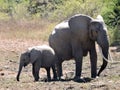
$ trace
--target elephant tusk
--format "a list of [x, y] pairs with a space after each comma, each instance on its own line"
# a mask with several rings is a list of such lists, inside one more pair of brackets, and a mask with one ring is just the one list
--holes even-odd
[[103, 59], [108, 62], [111, 63], [113, 63], [113, 59], [110, 53], [110, 50], [108, 53], [110, 60], [106, 58], [105, 57], [102, 52], [102, 48], [98, 45], [100, 53], [101, 53]]
[[110, 52], [109, 50], [109, 54], [108, 52], [110, 60], [113, 62], [113, 59]]

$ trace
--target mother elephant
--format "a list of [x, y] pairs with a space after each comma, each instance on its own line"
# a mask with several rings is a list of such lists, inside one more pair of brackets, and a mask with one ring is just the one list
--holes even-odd
[[[65, 60], [69, 60], [73, 58], [75, 59], [76, 67], [75, 79], [74, 77], [75, 81], [76, 80], [80, 79], [81, 75], [82, 67], [82, 60], [84, 55], [85, 57], [88, 53], [88, 51], [90, 55], [91, 69], [91, 76], [92, 78], [96, 78], [96, 76], [99, 76], [101, 72], [105, 69], [107, 65], [107, 61], [104, 59], [109, 59], [108, 58], [109, 42], [108, 41], [107, 32], [104, 21], [103, 20], [99, 15], [100, 19], [94, 19], [86, 15], [83, 15], [79, 14], [72, 17], [67, 21], [63, 22], [59, 24], [55, 27], [53, 32], [52, 33], [49, 38], [49, 42], [50, 46], [54, 49], [57, 55], [59, 60], [58, 60], [57, 64], [58, 72], [59, 79], [61, 79], [62, 73], [62, 62]], [[98, 73], [97, 72], [97, 55], [95, 46], [95, 42], [97, 42], [102, 49], [103, 56], [106, 57], [104, 58], [103, 58], [103, 63]]]

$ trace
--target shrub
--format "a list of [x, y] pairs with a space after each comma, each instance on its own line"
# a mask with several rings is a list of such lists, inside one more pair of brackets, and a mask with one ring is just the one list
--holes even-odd
[[70, 17], [75, 14], [79, 14], [77, 13], [82, 14], [84, 14], [89, 15], [93, 17], [95, 17], [100, 11], [102, 7], [102, 3], [104, 3], [99, 0], [91, 0], [93, 1], [89, 0], [68, 0], [64, 2], [63, 3], [63, 4], [57, 6], [57, 9], [54, 11], [52, 16], [53, 20], [57, 19], [55, 20], [61, 20], [59, 21], [64, 20], [65, 20], [65, 19]]
[[111, 41], [111, 45], [116, 45], [116, 44], [120, 45], [120, 29], [119, 31], [120, 27], [120, 11], [119, 13], [120, 9], [120, 1], [118, 0], [111, 0], [111, 2], [108, 2], [108, 6], [103, 8], [104, 9], [103, 12], [102, 12], [106, 23], [111, 29], [109, 30], [113, 30], [112, 31], [111, 35], [112, 33], [111, 37], [112, 35]]

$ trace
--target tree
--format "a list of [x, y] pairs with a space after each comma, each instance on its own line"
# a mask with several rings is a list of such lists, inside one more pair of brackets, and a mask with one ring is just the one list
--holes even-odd
[[50, 13], [54, 11], [55, 9], [56, 11], [56, 6], [62, 3], [62, 0], [29, 0], [29, 3], [28, 10], [32, 16], [33, 15], [38, 14], [42, 17], [48, 17]]

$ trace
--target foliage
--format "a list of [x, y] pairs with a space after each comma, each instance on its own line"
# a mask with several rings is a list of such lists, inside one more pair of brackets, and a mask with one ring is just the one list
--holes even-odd
[[56, 6], [62, 3], [62, 0], [29, 0], [28, 12], [29, 10], [30, 14], [34, 15], [37, 14], [42, 17], [48, 17], [50, 13], [51, 14], [56, 8]]
[[93, 17], [95, 17], [100, 11], [102, 7], [102, 3], [103, 4], [100, 0], [91, 0], [93, 1], [89, 0], [67, 0], [65, 3], [64, 1], [62, 5], [58, 5], [57, 8], [58, 9], [54, 11], [53, 16], [54, 20], [56, 18], [58, 20], [62, 20], [66, 18], [68, 18], [73, 15], [76, 14], [80, 13], [83, 14], [89, 15]]
[[103, 0], [101, 3], [101, 0], [91, 0], [93, 1], [89, 0], [1, 0], [0, 2], [1, 6], [0, 8], [0, 12], [8, 14], [9, 17], [12, 18], [16, 19], [17, 17], [17, 19], [22, 18], [34, 17], [43, 18], [52, 18], [53, 21], [53, 18], [59, 20], [57, 21], [62, 20], [71, 16], [78, 13], [86, 14], [91, 16], [95, 16], [99, 13], [101, 8], [102, 8]]
[[119, 44], [120, 46], [120, 0], [111, 0], [111, 3], [110, 1], [108, 2], [106, 7], [104, 7], [103, 14], [106, 24], [112, 29], [109, 29], [113, 31], [111, 31], [112, 33], [111, 32], [112, 36], [111, 34], [112, 37], [111, 44], [114, 45]]
[[[23, 4], [23, 0], [1, 0], [0, 3], [0, 13], [4, 14], [5, 17], [7, 14], [8, 18], [13, 19], [19, 19], [25, 17], [27, 14], [27, 9], [26, 8], [28, 4], [28, 0], [25, 0]], [[2, 16], [0, 16], [0, 19], [2, 19]]]

